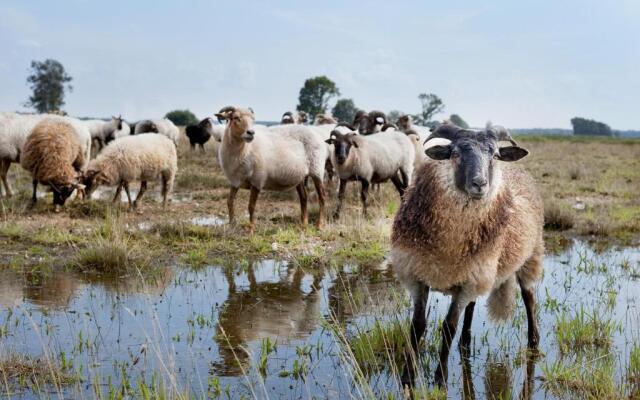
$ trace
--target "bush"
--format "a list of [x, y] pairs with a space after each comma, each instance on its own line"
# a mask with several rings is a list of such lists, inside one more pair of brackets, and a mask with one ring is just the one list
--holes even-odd
[[199, 122], [195, 115], [189, 110], [185, 109], [186, 110], [174, 110], [167, 113], [165, 117], [172, 121], [175, 125], [182, 126], [193, 125]]

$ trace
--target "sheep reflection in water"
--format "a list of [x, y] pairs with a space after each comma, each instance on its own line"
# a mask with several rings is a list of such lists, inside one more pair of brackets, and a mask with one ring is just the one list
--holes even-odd
[[[227, 269], [226, 274], [229, 287], [229, 295], [220, 312], [219, 321], [215, 338], [219, 348], [220, 360], [212, 363], [212, 369], [218, 374], [225, 376], [236, 376], [247, 370], [250, 360], [246, 350], [249, 343], [269, 338], [278, 342], [307, 338], [316, 328], [320, 314], [320, 297], [319, 290], [322, 274], [313, 275], [309, 290], [304, 290], [303, 278], [308, 277], [301, 268], [288, 267], [266, 262], [250, 266], [247, 272], [248, 286], [245, 290], [237, 285], [232, 271]], [[276, 282], [259, 280], [261, 268], [280, 267], [287, 274]]]

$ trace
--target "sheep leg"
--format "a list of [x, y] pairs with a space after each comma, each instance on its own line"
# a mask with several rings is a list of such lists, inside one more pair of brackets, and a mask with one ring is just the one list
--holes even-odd
[[37, 194], [36, 196], [38, 181], [34, 179], [32, 182], [33, 186], [32, 203], [34, 205], [36, 204], [37, 200]]
[[340, 216], [342, 205], [345, 195], [346, 188], [348, 181], [346, 180], [340, 179], [339, 185], [338, 198], [338, 202], [336, 210], [334, 213], [333, 218], [337, 220]]
[[452, 300], [449, 310], [445, 319], [443, 322], [441, 332], [442, 342], [439, 359], [439, 364], [435, 373], [435, 381], [437, 386], [444, 387], [448, 378], [448, 361], [451, 344], [455, 335], [460, 315], [461, 309], [467, 305], [463, 303], [461, 296], [458, 294], [454, 294]]
[[163, 209], [166, 208], [169, 191], [173, 189], [172, 188], [172, 182], [173, 180], [171, 176], [167, 177], [169, 178], [163, 176], [162, 179], [162, 193], [161, 191], [163, 198]]
[[116, 192], [112, 201], [114, 204], [118, 201], [119, 201], [122, 188], [122, 183], [119, 183], [117, 187]]
[[540, 339], [536, 315], [536, 300], [533, 288], [525, 287], [525, 285], [519, 280], [521, 290], [521, 294], [525, 305], [528, 323], [528, 346], [532, 349], [537, 349]]
[[463, 326], [459, 343], [461, 349], [469, 349], [471, 341], [471, 326], [473, 318], [474, 308], [476, 303], [473, 301], [468, 304], [465, 310], [463, 321]]
[[252, 234], [255, 229], [256, 221], [255, 210], [258, 197], [260, 191], [259, 189], [252, 186], [251, 189], [248, 210], [249, 208], [250, 224], [250, 231]]
[[307, 192], [306, 187], [304, 183], [301, 183], [296, 186], [296, 188], [299, 198], [301, 210], [301, 222], [302, 226], [306, 226], [308, 222], [307, 201]]
[[405, 190], [403, 183], [398, 175], [396, 173], [391, 179], [392, 182], [396, 188], [399, 193], [400, 197], [402, 197], [404, 193], [404, 188]]
[[462, 373], [462, 385], [463, 399], [476, 399], [475, 388], [470, 360], [468, 348], [460, 348], [461, 355]]
[[323, 180], [319, 177], [312, 177], [314, 184], [315, 189], [318, 197], [319, 207], [319, 214], [317, 224], [317, 228], [320, 229], [324, 223], [325, 215], [325, 193]]
[[402, 169], [400, 169], [400, 173], [402, 180], [403, 184], [403, 188], [406, 189], [409, 185], [409, 181], [407, 173]]
[[426, 329], [426, 308], [430, 287], [420, 282], [416, 282], [416, 286], [412, 293], [414, 307], [411, 324], [411, 351], [406, 358], [406, 363], [401, 380], [402, 384], [412, 386], [414, 381], [415, 371], [415, 367], [419, 354], [418, 350], [420, 341]]
[[370, 184], [367, 180], [363, 179], [361, 179], [361, 191], [360, 196], [361, 194], [361, 200], [363, 207], [363, 214], [366, 218], [367, 216], [367, 203], [369, 192], [369, 188]]
[[12, 192], [7, 178], [8, 171], [10, 167], [11, 163], [11, 161], [7, 159], [3, 159], [0, 163], [0, 174], [2, 181], [3, 186], [4, 184], [6, 198], [10, 198], [12, 196]]
[[[143, 195], [147, 189], [147, 181], [141, 181], [141, 185], [137, 196], [133, 204], [134, 209], [137, 209], [138, 204]], [[166, 184], [165, 184], [163, 179], [163, 192], [164, 192]], [[165, 198], [166, 200], [166, 195]]]
[[204, 149], [204, 144], [200, 143], [199, 145], [202, 153], [205, 154], [206, 154], [205, 147]]
[[131, 197], [129, 189], [129, 183], [125, 181], [123, 181], [122, 184], [123, 187], [127, 196], [129, 205], [129, 209], [130, 209], [134, 208]]
[[230, 187], [230, 190], [227, 202], [229, 218], [229, 224], [234, 225], [235, 223], [234, 202], [239, 188], [235, 187]]

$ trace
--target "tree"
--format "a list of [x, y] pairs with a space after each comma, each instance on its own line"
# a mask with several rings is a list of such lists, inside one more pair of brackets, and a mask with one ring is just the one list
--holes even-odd
[[325, 76], [318, 76], [306, 80], [299, 94], [299, 103], [297, 107], [297, 111], [306, 111], [312, 121], [316, 114], [317, 114], [326, 112], [330, 99], [341, 94], [335, 83]]
[[332, 115], [340, 122], [346, 122], [351, 123], [353, 120], [357, 111], [357, 109], [352, 99], [339, 99], [334, 106], [332, 110]]
[[394, 123], [395, 124], [396, 122], [400, 117], [405, 115], [406, 114], [401, 111], [397, 110], [392, 110], [387, 113], [387, 118], [390, 123]]
[[450, 122], [459, 127], [464, 129], [468, 129], [469, 127], [465, 120], [464, 120], [457, 114], [452, 114], [449, 118]]
[[199, 122], [195, 115], [188, 109], [182, 110], [174, 110], [167, 113], [165, 117], [172, 121], [176, 125], [181, 126], [194, 125]]
[[438, 96], [432, 93], [427, 94], [423, 93], [419, 94], [418, 98], [421, 102], [422, 108], [421, 114], [414, 115], [413, 118], [414, 122], [419, 125], [428, 126], [433, 123], [432, 118], [434, 115], [444, 111], [444, 105], [442, 99]]
[[54, 59], [48, 59], [43, 62], [35, 61], [31, 61], [31, 75], [27, 76], [27, 81], [33, 93], [25, 104], [25, 106], [34, 108], [37, 112], [42, 113], [60, 111], [64, 103], [65, 88], [72, 92], [72, 87], [69, 83], [72, 79], [66, 72], [62, 64]]
[[573, 134], [576, 135], [604, 136], [613, 136], [613, 133], [611, 129], [607, 124], [593, 120], [577, 117], [571, 118], [571, 123], [573, 127]]

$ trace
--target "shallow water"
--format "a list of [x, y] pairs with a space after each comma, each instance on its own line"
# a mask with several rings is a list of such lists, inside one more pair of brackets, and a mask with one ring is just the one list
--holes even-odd
[[[362, 396], [362, 385], [354, 385], [353, 370], [343, 358], [333, 333], [326, 321], [345, 326], [347, 332], [363, 331], [375, 321], [408, 318], [410, 310], [406, 296], [385, 265], [370, 267], [344, 266], [338, 269], [305, 270], [269, 260], [252, 263], [241, 262], [225, 267], [212, 266], [196, 270], [166, 266], [153, 276], [105, 276], [65, 272], [23, 275], [9, 270], [0, 271], [0, 351], [57, 359], [63, 355], [84, 378], [83, 382], [66, 387], [64, 397], [93, 398], [95, 389], [107, 394], [109, 381], [118, 388], [125, 374], [135, 388], [138, 379], [150, 382], [154, 374], [164, 379], [167, 387], [189, 388], [191, 393], [213, 395], [212, 382], [217, 378], [223, 390], [228, 386], [231, 397], [286, 398], [346, 398]], [[501, 393], [517, 396], [524, 390], [528, 398], [551, 398], [540, 385], [541, 366], [560, 357], [553, 330], [560, 310], [603, 309], [623, 326], [614, 335], [611, 350], [616, 360], [618, 379], [622, 379], [632, 343], [638, 343], [640, 332], [640, 252], [636, 249], [611, 250], [597, 254], [579, 241], [563, 253], [545, 259], [545, 277], [537, 292], [540, 305], [541, 348], [546, 356], [534, 363], [518, 357], [526, 343], [526, 328], [520, 303], [514, 323], [498, 326], [488, 323], [483, 299], [478, 302], [473, 327], [474, 346], [468, 362], [462, 363], [458, 350], [452, 350], [449, 365], [449, 398], [497, 397]], [[399, 397], [398, 379], [385, 368], [368, 376], [368, 383], [376, 396], [388, 391]], [[430, 297], [427, 342], [433, 341], [435, 322], [445, 315], [449, 300], [436, 293]], [[268, 356], [264, 380], [257, 367], [266, 337], [277, 346]], [[42, 394], [27, 390], [19, 392], [14, 398], [39, 398]], [[435, 361], [426, 353], [428, 368], [435, 369]], [[307, 366], [304, 374], [294, 373], [301, 366]], [[426, 383], [432, 385], [430, 372]]]

